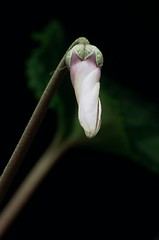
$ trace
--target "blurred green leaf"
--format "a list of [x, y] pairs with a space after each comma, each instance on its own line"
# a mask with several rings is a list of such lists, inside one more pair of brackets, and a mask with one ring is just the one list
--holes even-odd
[[[37, 47], [33, 49], [32, 53], [26, 62], [26, 73], [28, 89], [29, 87], [38, 101], [42, 94], [54, 71], [68, 48], [70, 43], [68, 44], [66, 35], [62, 26], [60, 22], [56, 20], [49, 23], [44, 29], [39, 32], [33, 32], [32, 36], [33, 40], [37, 42]], [[57, 113], [57, 117], [60, 122], [61, 126], [65, 132], [64, 135], [66, 135], [72, 131], [71, 129], [74, 124], [73, 124], [75, 112], [76, 110], [75, 106], [76, 102], [73, 90], [70, 79], [68, 71], [65, 76], [63, 81], [59, 84], [58, 88], [49, 106], [51, 110], [54, 109]]]
[[119, 102], [120, 106], [120, 111], [123, 117], [126, 132], [129, 137], [129, 141], [131, 146], [132, 151], [131, 158], [150, 169], [156, 172], [159, 172], [159, 107], [157, 103], [155, 103], [147, 98], [138, 94], [138, 93], [121, 85], [116, 83], [116, 84], [113, 83], [108, 86], [108, 91], [111, 96]]
[[109, 95], [107, 87], [102, 84], [103, 82], [107, 82], [107, 78], [103, 75], [101, 81], [101, 85], [100, 96], [102, 107], [102, 121], [101, 128], [97, 135], [92, 140], [86, 139], [83, 142], [83, 144], [88, 147], [92, 147], [95, 149], [105, 152], [112, 153], [117, 155], [130, 156], [131, 154], [131, 147], [129, 143], [129, 138], [125, 130], [125, 127], [124, 122], [119, 103], [119, 101]]
[[[92, 139], [88, 139], [85, 135], [83, 130], [79, 124], [77, 113], [77, 104], [73, 88], [70, 79], [69, 72], [67, 72], [63, 80], [58, 88], [54, 97], [50, 104], [50, 108], [56, 110], [59, 121], [59, 127], [62, 127], [65, 139], [72, 136], [79, 146], [93, 148], [102, 151], [127, 156], [131, 159], [136, 161], [152, 170], [159, 172], [159, 113], [157, 104], [153, 103], [139, 95], [130, 89], [127, 89], [123, 86], [107, 79], [103, 72], [102, 73], [100, 97], [102, 104], [102, 124], [99, 133]], [[50, 78], [52, 73], [65, 53], [71, 43], [68, 44], [67, 40], [68, 38], [60, 22], [56, 21], [52, 21], [41, 32], [33, 33], [33, 39], [38, 42], [38, 46], [33, 50], [30, 57], [26, 63], [27, 86], [32, 90], [37, 99], [40, 98]]]

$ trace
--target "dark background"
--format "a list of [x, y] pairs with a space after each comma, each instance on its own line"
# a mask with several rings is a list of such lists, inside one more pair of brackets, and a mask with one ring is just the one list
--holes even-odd
[[[20, 3], [16, 6], [11, 4], [2, 7], [1, 24], [1, 152], [1, 172], [11, 155], [37, 103], [32, 94], [26, 86], [25, 63], [35, 45], [31, 38], [31, 33], [42, 29], [50, 20], [55, 19], [61, 20], [72, 43], [77, 37], [83, 36], [87, 37], [91, 43], [99, 47], [103, 53], [105, 62], [103, 68], [108, 77], [114, 81], [120, 81], [124, 86], [128, 86], [154, 102], [159, 102], [158, 87], [159, 75], [158, 71], [159, 41], [159, 16], [156, 2], [150, 1], [107, 2], [103, 4], [96, 2], [85, 7], [85, 2], [65, 3], [42, 2], [34, 5], [30, 3]], [[4, 239], [40, 238], [63, 239], [91, 238], [100, 239], [159, 239], [159, 206], [158, 188], [159, 184], [159, 176], [129, 159], [125, 159], [118, 156], [103, 154], [99, 152], [75, 148], [65, 153], [34, 194], [12, 225]], [[54, 114], [48, 111], [39, 131], [26, 158], [19, 171], [17, 176], [6, 197], [4, 205], [45, 148], [57, 128]]]

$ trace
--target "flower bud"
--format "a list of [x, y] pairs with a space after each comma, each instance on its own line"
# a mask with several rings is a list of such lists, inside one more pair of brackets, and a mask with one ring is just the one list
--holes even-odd
[[86, 136], [90, 138], [96, 135], [100, 129], [101, 125], [101, 111], [102, 113], [101, 102], [99, 96], [100, 86], [101, 68], [103, 64], [103, 56], [100, 50], [96, 47], [92, 45], [88, 44], [84, 45], [85, 44], [78, 44], [73, 47], [66, 55], [65, 61], [67, 67], [70, 71], [70, 76], [75, 93], [78, 105], [78, 115], [79, 121], [85, 132]]

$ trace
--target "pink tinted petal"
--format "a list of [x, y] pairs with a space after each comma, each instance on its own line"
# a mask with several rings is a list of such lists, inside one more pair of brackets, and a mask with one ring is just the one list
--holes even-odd
[[80, 63], [76, 72], [74, 81], [72, 82], [75, 92], [76, 97], [78, 102], [80, 97], [87, 95], [92, 87], [94, 86], [96, 82], [99, 82], [101, 74], [101, 73], [100, 69], [96, 67], [97, 68], [92, 69], [92, 71], [88, 72], [88, 65], [87, 61], [84, 61]]
[[81, 78], [83, 78], [92, 71], [97, 68], [95, 61], [95, 56], [93, 55], [86, 59], [87, 60], [82, 60], [73, 52], [72, 54], [70, 70], [70, 77], [73, 84], [77, 77], [78, 76], [80, 75]]

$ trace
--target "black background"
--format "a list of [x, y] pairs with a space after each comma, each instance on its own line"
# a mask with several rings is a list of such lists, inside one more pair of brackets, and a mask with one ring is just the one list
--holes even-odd
[[[25, 62], [35, 45], [31, 38], [32, 31], [39, 31], [52, 19], [61, 20], [70, 39], [70, 44], [77, 38], [81, 36], [87, 37], [91, 43], [99, 47], [103, 53], [105, 62], [102, 70], [114, 81], [120, 81], [123, 85], [128, 86], [155, 102], [159, 103], [158, 90], [158, 82], [159, 76], [158, 69], [159, 17], [156, 2], [150, 1], [106, 2], [102, 4], [94, 1], [86, 6], [86, 2], [64, 3], [44, 2], [35, 4], [27, 3], [10, 4], [1, 8], [1, 65], [1, 148], [0, 152], [1, 158], [0, 170], [2, 170], [10, 157], [37, 103], [32, 94], [26, 87]], [[159, 176], [129, 159], [125, 159], [118, 156], [103, 154], [99, 152], [77, 149], [75, 148], [64, 154], [42, 183], [13, 223], [5, 236], [5, 239], [41, 238], [50, 239], [75, 239], [79, 238], [112, 239], [155, 239], [159, 231], [159, 198], [158, 194]], [[17, 176], [6, 197], [4, 205], [45, 148], [57, 128], [54, 114], [48, 111], [39, 131], [26, 158], [19, 171]]]

